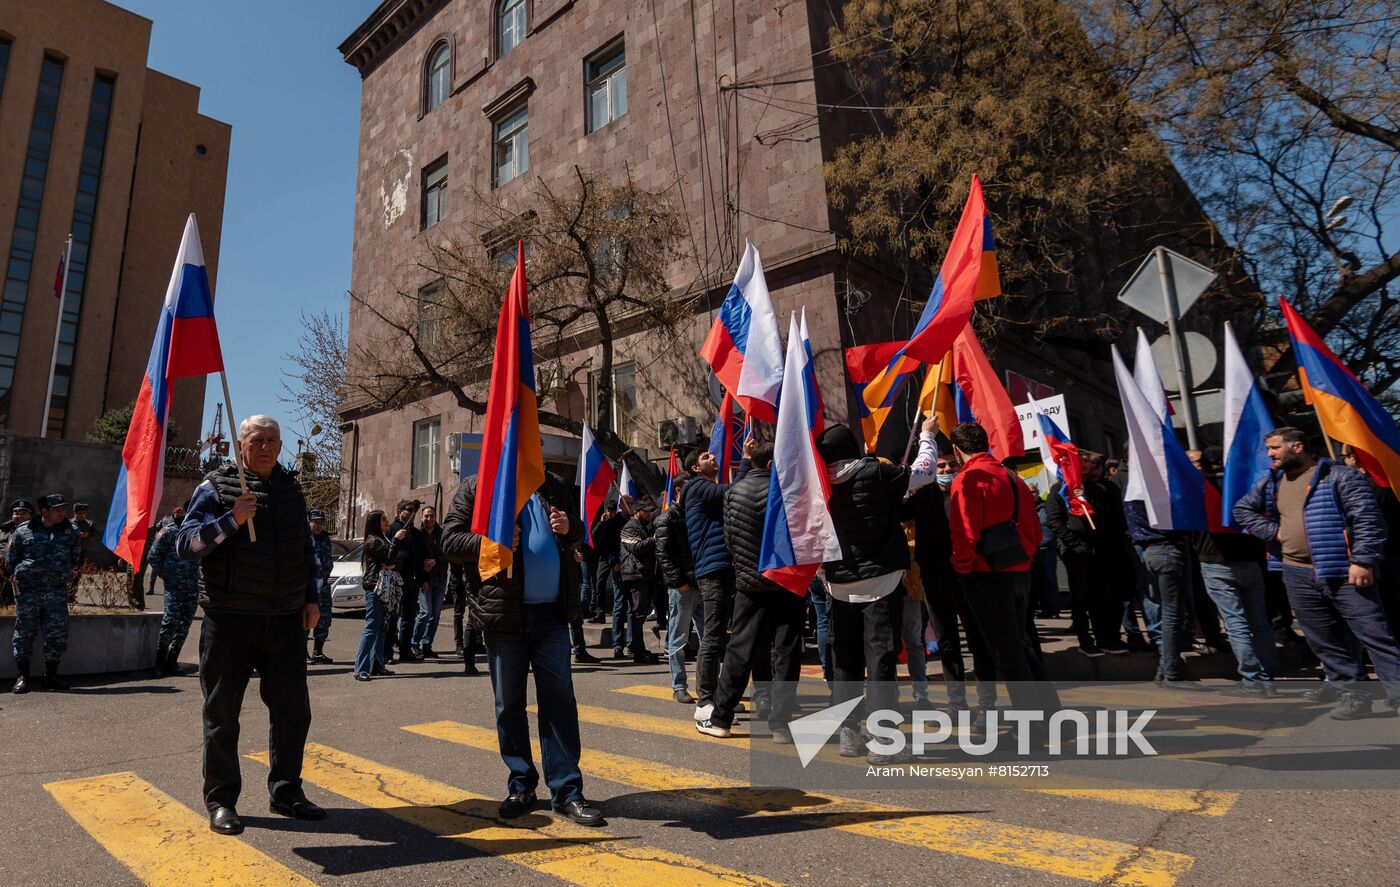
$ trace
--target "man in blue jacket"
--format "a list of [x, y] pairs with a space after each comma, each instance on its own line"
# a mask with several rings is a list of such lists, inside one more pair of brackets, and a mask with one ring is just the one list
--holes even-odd
[[[713, 453], [701, 450], [688, 456], [685, 463], [688, 479], [679, 502], [684, 512], [688, 539], [695, 568], [694, 572], [704, 611], [703, 631], [696, 661], [697, 704], [694, 715], [696, 721], [703, 721], [711, 717], [718, 676], [728, 642], [728, 629], [735, 592], [735, 578], [724, 535], [723, 512], [724, 495], [730, 484], [727, 478], [719, 478], [719, 465]], [[747, 473], [750, 458], [756, 439], [751, 437], [745, 444], [743, 461], [739, 465], [739, 478]]]
[[1371, 715], [1373, 699], [1365, 687], [1365, 669], [1352, 644], [1349, 633], [1367, 649], [1391, 706], [1400, 711], [1400, 649], [1387, 621], [1376, 583], [1376, 571], [1384, 555], [1387, 529], [1365, 474], [1328, 459], [1315, 460], [1307, 450], [1305, 433], [1296, 428], [1280, 427], [1268, 433], [1264, 442], [1272, 464], [1271, 472], [1234, 505], [1233, 516], [1246, 531], [1268, 543], [1270, 570], [1282, 571], [1287, 594], [1308, 644], [1322, 664], [1329, 683], [1338, 686], [1313, 695], [1320, 700], [1339, 699], [1331, 717], [1346, 721]]

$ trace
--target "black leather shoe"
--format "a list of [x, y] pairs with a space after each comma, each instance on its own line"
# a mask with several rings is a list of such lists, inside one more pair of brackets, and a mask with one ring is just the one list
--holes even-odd
[[327, 814], [325, 810], [302, 796], [286, 800], [272, 799], [270, 803], [271, 812], [300, 820], [321, 820], [326, 818]]
[[606, 825], [606, 821], [602, 813], [583, 799], [576, 799], [560, 805], [554, 805], [552, 810], [580, 825], [594, 827]]
[[684, 687], [673, 691], [673, 698], [677, 703], [686, 704], [693, 704], [696, 700]]
[[30, 688], [29, 684], [30, 678], [26, 670], [19, 672], [14, 682], [12, 690], [13, 694], [24, 694], [29, 692]]
[[355, 681], [366, 682], [372, 680], [371, 675], [363, 673], [358, 673], [354, 674]]
[[501, 818], [506, 819], [514, 819], [533, 811], [537, 801], [537, 795], [532, 791], [513, 793], [503, 800], [498, 811]]
[[210, 814], [210, 830], [218, 834], [232, 836], [241, 834], [245, 828], [235, 809], [231, 807], [216, 807]]
[[579, 651], [574, 654], [574, 662], [577, 664], [595, 664], [600, 662], [599, 659], [586, 651]]
[[659, 662], [657, 655], [649, 651], [642, 650], [632, 654], [632, 661], [636, 664], [655, 664]]

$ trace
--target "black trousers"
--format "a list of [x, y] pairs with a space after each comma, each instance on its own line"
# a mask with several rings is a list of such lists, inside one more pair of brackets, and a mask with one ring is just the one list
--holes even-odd
[[1061, 556], [1066, 569], [1071, 595], [1072, 628], [1076, 634], [1080, 645], [1085, 647], [1117, 642], [1120, 638], [1123, 609], [1123, 600], [1120, 591], [1122, 579], [1112, 574], [1119, 563], [1103, 552], [1080, 552], [1066, 551]]
[[1026, 626], [1030, 579], [1028, 572], [975, 572], [962, 576], [968, 604], [974, 615], [975, 623], [994, 659], [999, 678], [1007, 683], [1013, 706], [1020, 710], [1039, 710], [1048, 713], [1059, 710], [1058, 694], [1048, 678]]
[[925, 604], [931, 616], [938, 641], [938, 654], [942, 669], [950, 706], [957, 708], [966, 708], [966, 668], [959, 624], [961, 619], [976, 676], [979, 706], [987, 707], [994, 706], [996, 701], [996, 673], [994, 661], [973, 624], [957, 575], [948, 565], [920, 564], [920, 574], [924, 579]]
[[[632, 642], [632, 651], [633, 655], [646, 652], [644, 632], [645, 622], [652, 609], [654, 592], [653, 585], [650, 581], [624, 581], [622, 585], [622, 592], [628, 596], [630, 602], [629, 631]], [[613, 642], [616, 646], [617, 639]]]
[[[752, 674], [755, 681], [755, 701], [766, 695], [770, 700], [767, 706], [769, 729], [785, 727], [797, 710], [796, 687], [800, 674], [807, 599], [785, 590], [768, 590], [753, 593], [737, 592], [734, 599], [729, 642], [713, 700], [714, 705], [713, 720], [726, 725], [732, 724], [735, 709]], [[761, 685], [778, 682], [770, 688]]]
[[273, 616], [205, 613], [200, 640], [200, 678], [203, 695], [203, 757], [204, 791], [207, 808], [235, 805], [242, 789], [238, 755], [239, 719], [245, 692], [254, 668], [259, 674], [259, 693], [268, 710], [270, 720], [269, 743], [270, 754], [269, 791], [274, 799], [286, 800], [301, 796], [301, 774], [305, 744], [311, 719], [305, 656], [304, 630], [301, 613]]
[[[896, 708], [898, 700], [897, 668], [905, 593], [901, 585], [877, 601], [857, 604], [840, 600], [833, 594], [828, 632], [833, 662], [833, 704], [840, 704], [858, 696], [865, 690], [867, 711]], [[857, 721], [854, 711], [847, 724]]]
[[734, 575], [732, 570], [726, 570], [696, 579], [704, 609], [703, 620], [703, 634], [696, 659], [697, 705], [702, 706], [713, 704], [720, 668], [725, 656], [729, 637], [729, 626], [735, 595]]

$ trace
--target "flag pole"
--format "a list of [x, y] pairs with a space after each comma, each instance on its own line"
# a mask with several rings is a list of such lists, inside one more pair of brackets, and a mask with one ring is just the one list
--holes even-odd
[[63, 307], [66, 300], [66, 293], [70, 268], [73, 238], [71, 232], [67, 238], [63, 263], [63, 273], [59, 293], [59, 302], [56, 319], [51, 360], [41, 422], [40, 437], [47, 438], [48, 422], [56, 372], [56, 364], [63, 317]]
[[[248, 490], [245, 471], [239, 446], [240, 441], [235, 437], [233, 450], [242, 493], [246, 494]], [[227, 380], [226, 371], [221, 369], [220, 375], [225, 401], [225, 409], [228, 414], [231, 428], [234, 415], [231, 404], [231, 397]], [[250, 541], [257, 542], [253, 519], [249, 518], [247, 525]]]

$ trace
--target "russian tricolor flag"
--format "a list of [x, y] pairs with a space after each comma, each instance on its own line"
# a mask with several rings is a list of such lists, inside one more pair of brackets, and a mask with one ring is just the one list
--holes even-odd
[[1159, 415], [1153, 403], [1154, 395], [1141, 390], [1114, 345], [1111, 349], [1116, 380], [1129, 437], [1129, 478], [1124, 497], [1126, 501], [1143, 501], [1152, 527], [1161, 530], [1207, 530], [1204, 477], [1191, 462], [1177, 439], [1170, 417]]
[[1314, 408], [1324, 432], [1328, 437], [1353, 447], [1361, 466], [1374, 481], [1400, 492], [1400, 431], [1390, 416], [1371, 395], [1358, 379], [1286, 300], [1279, 299], [1290, 336], [1302, 386], [1308, 401]]
[[529, 323], [524, 243], [518, 240], [517, 260], [509, 289], [500, 311], [471, 527], [472, 532], [482, 536], [478, 569], [483, 580], [512, 567], [512, 545], [517, 518], [532, 494], [543, 485], [545, 477], [535, 389], [535, 375]]
[[593, 437], [591, 430], [585, 421], [583, 426], [580, 459], [578, 470], [578, 481], [580, 488], [580, 514], [584, 524], [585, 542], [591, 545], [591, 526], [605, 502], [607, 493], [615, 478], [615, 473], [611, 463]]
[[1059, 479], [1062, 483], [1060, 494], [1071, 514], [1078, 516], [1093, 515], [1093, 509], [1086, 499], [1074, 496], [1072, 491], [1083, 488], [1082, 464], [1078, 447], [1050, 416], [1041, 411], [1034, 397], [1029, 395], [1031, 406], [1038, 419], [1041, 439], [1041, 457], [1046, 469]]
[[750, 242], [746, 242], [745, 250], [732, 285], [699, 353], [709, 364], [726, 391], [735, 396], [747, 415], [769, 422], [775, 421], [777, 400], [782, 382], [783, 360], [782, 345], [759, 253]]
[[1231, 325], [1227, 320], [1224, 326], [1224, 463], [1222, 481], [1220, 519], [1224, 526], [1240, 529], [1233, 516], [1234, 505], [1262, 478], [1268, 475], [1271, 465], [1263, 440], [1265, 434], [1275, 426], [1259, 388], [1234, 335]]
[[796, 313], [791, 317], [785, 369], [776, 425], [773, 459], [758, 567], [763, 576], [797, 595], [804, 595], [821, 564], [843, 558], [827, 504], [830, 490], [826, 467], [816, 450], [816, 438], [823, 426], [821, 397], [816, 382], [804, 311], [800, 326]]
[[1152, 355], [1150, 344], [1144, 331], [1139, 327], [1136, 332], [1136, 347], [1133, 377], [1140, 391], [1144, 394], [1158, 419], [1163, 420], [1174, 413]]
[[103, 539], [104, 545], [130, 564], [140, 564], [152, 515], [159, 508], [163, 487], [168, 412], [175, 379], [218, 372], [224, 369], [209, 283], [194, 213], [189, 215], [157, 325], [146, 372], [135, 402]]
[[638, 500], [642, 498], [642, 494], [639, 487], [633, 479], [625, 459], [621, 460], [621, 468], [618, 483], [619, 492], [621, 496], [634, 500]]
[[906, 379], [921, 362], [933, 364], [941, 361], [963, 329], [969, 325], [975, 300], [993, 297], [1000, 293], [995, 244], [980, 179], [974, 175], [963, 211], [925, 307], [908, 342], [889, 362], [885, 370], [865, 388], [864, 399], [872, 413], [892, 405]]

